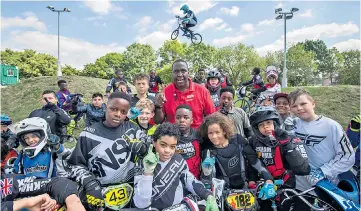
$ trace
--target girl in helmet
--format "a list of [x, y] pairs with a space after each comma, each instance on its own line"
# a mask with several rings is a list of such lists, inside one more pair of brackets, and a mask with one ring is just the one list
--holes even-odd
[[183, 11], [183, 15], [184, 14], [186, 15], [183, 17], [175, 16], [180, 19], [184, 21], [182, 21], [183, 27], [185, 30], [184, 29], [184, 34], [181, 36], [187, 36], [187, 33], [189, 29], [189, 27], [195, 27], [193, 26], [197, 25], [197, 19], [193, 11], [189, 9], [189, 7], [188, 5], [184, 5], [179, 9]]
[[69, 153], [69, 150], [65, 149], [63, 145], [61, 144], [58, 136], [51, 134], [50, 126], [44, 119], [37, 117], [24, 119], [15, 126], [15, 130], [16, 136], [22, 147], [22, 150], [19, 154], [14, 164], [13, 173], [23, 174], [27, 177], [45, 178], [49, 178], [57, 176], [57, 166], [55, 162], [56, 157], [62, 158], [62, 156]]
[[266, 70], [266, 78], [268, 83], [265, 86], [265, 91], [261, 94], [265, 97], [269, 98], [271, 97], [272, 99], [274, 95], [281, 92], [281, 85], [277, 82], [278, 78], [278, 72], [275, 66], [268, 66]]
[[207, 82], [206, 86], [209, 91], [216, 109], [217, 110], [219, 110], [221, 106], [220, 103], [220, 97], [221, 83], [220, 78], [221, 80], [221, 75], [219, 71], [217, 70], [212, 70], [208, 72], [207, 81]]
[[[80, 211], [85, 210], [76, 194], [77, 194], [77, 186], [70, 180], [63, 177], [56, 177], [57, 171], [56, 173], [57, 167], [55, 163], [55, 158], [56, 156], [60, 158], [64, 155], [65, 149], [60, 143], [60, 139], [56, 136], [51, 134], [50, 126], [44, 119], [37, 117], [24, 119], [15, 126], [15, 133], [17, 138], [22, 146], [22, 150], [19, 154], [13, 165], [13, 173], [17, 174], [4, 175], [2, 183], [12, 184], [11, 191], [3, 191], [3, 197], [5, 201], [13, 201], [17, 198], [27, 197], [47, 193], [61, 205], [66, 204], [68, 210], [75, 210]], [[52, 207], [52, 209], [45, 209], [48, 210], [52, 210], [56, 207]], [[7, 166], [11, 165], [8, 161]]]
[[[301, 146], [296, 146], [289, 137], [287, 132], [281, 129], [280, 130], [279, 113], [272, 107], [259, 107], [250, 117], [250, 122], [254, 131], [254, 135], [249, 140], [250, 147], [255, 151], [257, 156], [255, 158], [255, 154], [245, 153], [246, 157], [252, 162], [257, 158], [261, 160], [275, 180], [283, 180], [286, 187], [295, 187], [295, 175], [308, 175], [310, 171], [310, 167], [306, 158], [307, 156], [303, 147]], [[263, 201], [261, 207], [268, 208], [271, 206], [271, 201]], [[281, 205], [281, 210], [290, 210], [290, 204]]]

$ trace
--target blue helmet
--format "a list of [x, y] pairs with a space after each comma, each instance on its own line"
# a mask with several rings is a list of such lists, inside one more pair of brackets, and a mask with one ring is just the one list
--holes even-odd
[[2, 114], [0, 117], [1, 121], [1, 125], [11, 125], [12, 124], [12, 120], [11, 117], [5, 114]]
[[185, 15], [189, 9], [188, 5], [184, 5], [179, 9], [184, 11], [183, 12]]

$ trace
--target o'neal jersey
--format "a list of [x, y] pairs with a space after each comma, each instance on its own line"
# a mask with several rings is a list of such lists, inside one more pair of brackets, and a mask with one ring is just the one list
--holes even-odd
[[[98, 180], [103, 184], [111, 184], [128, 181], [134, 176], [134, 172], [131, 172], [134, 166], [132, 159], [139, 149], [139, 145], [149, 142], [148, 138], [140, 128], [136, 124], [126, 121], [114, 128], [110, 128], [104, 125], [102, 122], [96, 123], [89, 127], [86, 127], [80, 135], [78, 142], [68, 162], [71, 166], [71, 171], [70, 178], [75, 178], [78, 183], [83, 184], [84, 180], [88, 180], [94, 178]], [[134, 139], [137, 139], [141, 142], [129, 142]]]

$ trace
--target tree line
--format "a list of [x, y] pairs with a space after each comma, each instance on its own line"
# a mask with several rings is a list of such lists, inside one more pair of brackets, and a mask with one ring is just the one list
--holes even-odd
[[[149, 45], [145, 44], [133, 43], [122, 53], [115, 52], [109, 53], [99, 58], [93, 63], [85, 64], [83, 69], [77, 69], [69, 65], [62, 66], [63, 75], [77, 75], [108, 79], [114, 76], [114, 70], [122, 68], [127, 79], [131, 79], [136, 74], [141, 72], [147, 73], [152, 69], [156, 69], [159, 76], [167, 83], [171, 82], [171, 63], [177, 59], [182, 58], [188, 62], [190, 69], [191, 75], [195, 75], [199, 68], [222, 68], [227, 74], [233, 84], [237, 84], [243, 81], [249, 80], [251, 72], [254, 67], [259, 67], [264, 69], [269, 65], [274, 65], [283, 71], [283, 50], [277, 51], [269, 52], [263, 57], [259, 55], [254, 47], [240, 43], [234, 45], [218, 48], [202, 43], [198, 45], [189, 45], [171, 40], [166, 40], [160, 48], [156, 51]], [[306, 40], [305, 42], [295, 43], [288, 43], [287, 60], [288, 80], [289, 86], [302, 86], [320, 84], [323, 79], [330, 79], [332, 83], [355, 85], [360, 85], [360, 50], [353, 50], [344, 52], [340, 52], [334, 47], [329, 50], [323, 40]], [[40, 53], [30, 49], [22, 51], [14, 51], [10, 49], [5, 49], [1, 54], [1, 64], [15, 65], [20, 69], [20, 78], [26, 78], [42, 76], [55, 76], [57, 69], [57, 59], [51, 55]]]

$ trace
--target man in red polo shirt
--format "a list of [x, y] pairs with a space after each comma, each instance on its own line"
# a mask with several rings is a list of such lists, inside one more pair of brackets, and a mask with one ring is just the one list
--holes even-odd
[[192, 82], [189, 76], [188, 66], [185, 60], [178, 59], [173, 63], [172, 68], [172, 72], [173, 82], [164, 89], [164, 92], [160, 93], [156, 96], [155, 103], [155, 114], [154, 118], [155, 123], [160, 124], [165, 120], [171, 123], [175, 123], [175, 114], [177, 106], [181, 104], [185, 104], [189, 105], [192, 109], [193, 113], [193, 122], [191, 127], [196, 129], [199, 127], [203, 120], [204, 115], [208, 115], [216, 111], [213, 102], [209, 93], [207, 89], [200, 85]]

